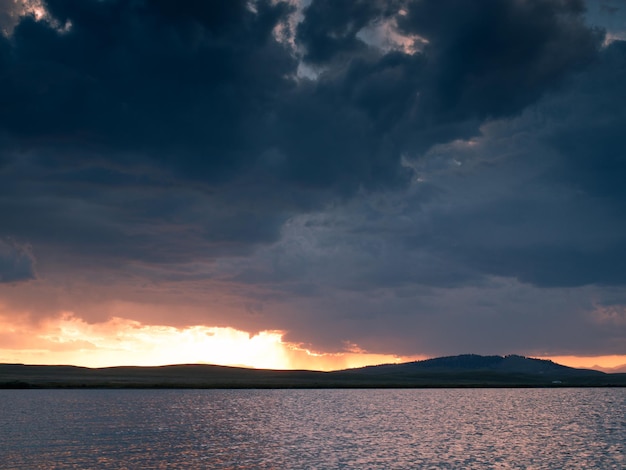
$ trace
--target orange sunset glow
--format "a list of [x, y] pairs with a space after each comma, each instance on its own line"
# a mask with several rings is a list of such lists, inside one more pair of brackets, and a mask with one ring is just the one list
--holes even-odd
[[556, 363], [576, 368], [580, 368], [601, 370], [607, 372], [611, 372], [615, 369], [619, 369], [623, 372], [626, 371], [626, 355], [615, 355], [593, 356], [578, 356], [569, 355], [565, 356], [557, 356], [541, 357], [537, 356], [538, 358], [549, 359]]
[[626, 0], [0, 0], [0, 470], [63, 468], [301, 469], [524, 468], [613, 469], [626, 464], [626, 107]]
[[195, 363], [279, 369], [332, 370], [462, 355], [546, 358], [563, 365], [619, 373], [626, 367], [626, 140], [624, 136], [626, 91], [626, 10], [617, 0], [403, 1], [266, 0], [160, 1], [107, 0], [2, 0], [0, 8], [0, 363], [63, 364], [93, 367]]
[[124, 365], [144, 366], [195, 363], [276, 369], [303, 369], [328, 371], [375, 364], [407, 362], [425, 357], [405, 357], [387, 354], [371, 354], [361, 351], [337, 353], [315, 353], [296, 345], [281, 341], [283, 333], [275, 331], [264, 331], [252, 334], [231, 328], [198, 326], [183, 328], [153, 325], [144, 325], [136, 321], [120, 318], [113, 318], [105, 323], [89, 324], [68, 312], [55, 319], [43, 321], [34, 329], [26, 324], [0, 323], [5, 337], [13, 337], [12, 341], [0, 346], [0, 362], [38, 364], [69, 364], [90, 367], [104, 367]]
[[[366, 353], [353, 344], [348, 352], [335, 353], [313, 352], [299, 345], [282, 341], [284, 333], [279, 331], [263, 331], [253, 334], [227, 327], [210, 327], [198, 325], [182, 328], [159, 325], [145, 325], [137, 321], [116, 317], [102, 323], [90, 324], [68, 312], [56, 318], [42, 321], [35, 327], [26, 323], [9, 322], [6, 318], [0, 320], [0, 328], [4, 333], [0, 335], [4, 340], [0, 350], [0, 362], [36, 364], [69, 364], [88, 367], [106, 367], [123, 365], [152, 366], [196, 363], [274, 369], [302, 369], [327, 371], [381, 364], [406, 362], [427, 359], [427, 356], [406, 356]], [[571, 356], [540, 356], [563, 365], [572, 367], [608, 370], [626, 365], [626, 355], [618, 355], [585, 357]]]

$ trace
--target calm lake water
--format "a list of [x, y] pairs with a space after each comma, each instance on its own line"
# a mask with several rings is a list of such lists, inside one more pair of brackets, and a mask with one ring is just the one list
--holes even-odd
[[432, 468], [621, 469], [626, 468], [626, 389], [429, 389], [423, 390], [0, 390], [0, 469], [126, 468], [135, 469], [165, 468], [252, 469], [395, 469]]

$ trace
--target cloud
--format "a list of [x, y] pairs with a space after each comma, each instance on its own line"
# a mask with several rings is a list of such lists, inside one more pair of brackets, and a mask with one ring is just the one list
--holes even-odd
[[[371, 351], [522, 353], [560, 347], [563, 355], [578, 343], [590, 353], [601, 353], [609, 335], [590, 313], [626, 281], [624, 191], [620, 178], [624, 168], [624, 41], [606, 43], [603, 31], [588, 27], [583, 2], [554, 0], [520, 1], [312, 1], [299, 9], [294, 1], [198, 1], [46, 0], [42, 16], [22, 15], [0, 42], [0, 235], [30, 243], [37, 254], [38, 288], [24, 284], [1, 289], [6, 305], [39, 318], [70, 310], [85, 321], [103, 321], [112, 316], [179, 327], [208, 324], [248, 331], [281, 330], [288, 340], [336, 351], [354, 344]], [[34, 278], [31, 252], [5, 242], [6, 260], [5, 279]], [[615, 327], [609, 348], [619, 349], [624, 333]]]
[[[342, 189], [359, 187], [376, 188], [403, 185], [407, 180], [400, 164], [401, 155], [419, 156], [434, 145], [479, 134], [479, 126], [489, 119], [516, 115], [548, 91], [557, 88], [566, 76], [590, 63], [598, 54], [603, 38], [601, 31], [590, 30], [584, 23], [583, 10], [578, 2], [491, 2], [487, 5], [477, 2], [408, 2], [403, 6], [398, 2], [343, 2], [314, 1], [303, 11], [304, 19], [299, 25], [296, 38], [303, 49], [303, 60], [318, 68], [320, 74], [314, 82], [303, 80], [293, 93], [283, 113], [288, 132], [281, 146], [290, 178], [299, 182]], [[396, 29], [401, 37], [418, 38], [425, 43], [412, 53], [397, 49], [386, 50], [367, 45], [357, 33], [382, 21]]]
[[[258, 252], [233, 280], [272, 289], [287, 298], [280, 307], [283, 327], [291, 332], [286, 338], [337, 348], [346, 337], [371, 351], [393, 346], [405, 352], [425, 348], [433, 354], [481, 350], [484, 354], [519, 348], [539, 354], [583, 351], [588, 354], [620, 353], [626, 333], [619, 321], [625, 298], [617, 294], [626, 282], [624, 191], [618, 182], [624, 160], [624, 137], [617, 131], [626, 125], [622, 108], [624, 43], [617, 41], [602, 50], [594, 62], [567, 77], [562, 84], [517, 115], [484, 123], [478, 136], [434, 146], [422, 156], [408, 161], [417, 176], [409, 187], [393, 191], [367, 192], [352, 200], [296, 217], [284, 225], [280, 241]], [[276, 305], [266, 301], [265, 310], [277, 310]]]
[[431, 61], [428, 83], [433, 94], [425, 99], [448, 119], [471, 115], [498, 117], [515, 114], [545, 93], [559, 85], [562, 78], [575, 69], [589, 63], [596, 55], [603, 36], [601, 31], [590, 30], [584, 23], [584, 2], [577, 1], [500, 2], [496, 0], [477, 2], [459, 0], [446, 2], [410, 2], [406, 14], [398, 21], [401, 31], [423, 35], [429, 42], [424, 51]]
[[402, 1], [383, 1], [379, 0], [369, 1], [361, 0], [350, 2], [335, 2], [328, 0], [314, 0], [305, 8], [303, 21], [298, 24], [296, 38], [298, 43], [304, 50], [303, 60], [316, 65], [323, 65], [339, 59], [349, 60], [356, 54], [365, 53], [369, 46], [359, 37], [359, 33], [372, 24], [398, 14]]
[[[58, 159], [55, 163], [73, 167], [77, 161], [106, 156], [107, 160], [132, 166], [146, 161], [187, 176], [198, 176], [205, 180], [218, 180], [248, 162], [262, 146], [266, 104], [276, 93], [289, 85], [294, 61], [272, 34], [273, 28], [284, 19], [288, 9], [284, 3], [257, 2], [254, 13], [245, 1], [221, 2], [189, 2], [177, 7], [164, 2], [137, 3], [126, 1], [89, 1], [78, 3], [50, 0], [44, 3], [50, 16], [40, 21], [24, 16], [11, 36], [12, 54], [3, 74], [3, 100], [6, 104], [0, 123], [14, 138], [17, 145], [37, 148]], [[55, 23], [70, 25], [65, 32], [54, 27]]]
[[19, 23], [21, 17], [29, 14], [34, 15], [41, 14], [41, 3], [37, 0], [0, 0], [0, 33], [10, 34], [17, 23]]
[[[464, 260], [476, 269], [489, 274], [510, 276], [541, 286], [576, 286], [594, 283], [620, 285], [626, 281], [623, 256], [626, 227], [623, 222], [626, 196], [617, 176], [623, 172], [626, 140], [619, 131], [626, 123], [626, 115], [617, 104], [624, 92], [620, 84], [625, 78], [626, 43], [618, 41], [604, 49], [595, 63], [574, 76], [558, 91], [551, 93], [516, 119], [486, 127], [482, 138], [465, 147], [440, 148], [438, 157], [465, 164], [462, 168], [451, 167], [458, 176], [456, 189], [444, 181], [449, 194], [459, 196], [447, 214], [437, 213], [443, 237], [454, 260]], [[470, 184], [485, 189], [471, 191]]]
[[[555, 104], [554, 117], [560, 119], [551, 138], [551, 144], [557, 148], [566, 160], [563, 177], [566, 182], [590, 196], [599, 197], [608, 202], [616, 209], [622, 209], [626, 193], [618, 175], [625, 170], [626, 140], [620, 130], [626, 121], [626, 112], [617, 103], [626, 97], [626, 93], [620, 84], [626, 77], [626, 41], [615, 41], [605, 48], [597, 64], [578, 76], [570, 88], [571, 93], [561, 97], [561, 101]], [[569, 107], [562, 99], [576, 100], [575, 110], [571, 103]], [[571, 116], [565, 113], [572, 111]]]
[[[592, 58], [601, 38], [582, 25], [579, 9], [543, 0], [533, 9], [520, 2], [490, 5], [486, 18], [474, 2], [463, 12], [468, 21], [458, 26], [442, 8], [423, 9], [424, 2], [411, 2], [406, 15], [401, 17], [398, 2], [313, 2], [304, 10], [296, 40], [306, 51], [304, 61], [320, 47], [351, 54], [345, 61], [324, 61], [325, 69], [318, 81], [296, 80], [298, 64], [295, 52], [275, 34], [277, 28], [291, 22], [292, 6], [281, 2], [258, 1], [253, 8], [245, 1], [203, 3], [190, 1], [175, 7], [163, 2], [137, 3], [122, 0], [73, 2], [50, 0], [44, 3], [48, 14], [41, 20], [24, 16], [5, 45], [10, 51], [3, 66], [3, 108], [0, 124], [13, 142], [13, 149], [33, 149], [45, 163], [73, 170], [86, 164], [134, 176], [147, 166], [171, 176], [218, 186], [251, 171], [288, 186], [311, 185], [353, 192], [360, 185], [373, 186], [403, 183], [405, 176], [398, 164], [403, 152], [417, 153], [436, 142], [476, 132], [476, 119], [511, 114], [537, 98], [562, 75]], [[424, 34], [430, 43], [422, 53], [376, 50], [355, 37], [362, 28], [393, 15], [404, 35]], [[471, 44], [461, 35], [481, 31], [478, 44]], [[508, 44], [531, 42], [519, 55]], [[420, 20], [424, 15], [433, 19], [425, 24]], [[342, 46], [345, 41], [359, 46]], [[68, 25], [60, 31], [55, 25]]]
[[34, 279], [36, 277], [35, 268], [35, 259], [31, 252], [30, 247], [17, 244], [13, 242], [0, 240], [0, 283], [10, 283]]
[[332, 280], [328, 284], [365, 291], [382, 286], [425, 285], [445, 287], [479, 283], [489, 276], [511, 277], [541, 287], [573, 287], [592, 284], [621, 286], [626, 281], [624, 192], [620, 177], [624, 172], [625, 140], [620, 130], [626, 125], [626, 116], [620, 105], [625, 71], [626, 43], [616, 41], [601, 51], [596, 61], [515, 117], [491, 121], [482, 126], [479, 136], [435, 146], [423, 155], [407, 161], [417, 176], [408, 188], [366, 193], [343, 205], [293, 218], [284, 226], [280, 242], [261, 254], [267, 257], [264, 268], [254, 267], [236, 279], [260, 283], [298, 278], [311, 286], [318, 279]]

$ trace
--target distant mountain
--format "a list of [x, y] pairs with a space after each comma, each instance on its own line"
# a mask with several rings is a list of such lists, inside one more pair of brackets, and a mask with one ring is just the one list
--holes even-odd
[[593, 369], [600, 370], [607, 373], [626, 373], [626, 364], [624, 364], [614, 367], [608, 367], [594, 366]]
[[484, 356], [473, 354], [442, 357], [407, 363], [364, 367], [356, 370], [371, 374], [413, 374], [421, 372], [436, 373], [452, 373], [486, 371], [514, 374], [547, 375], [603, 375], [603, 372], [587, 369], [580, 369], [564, 366], [548, 360], [530, 358], [518, 355], [511, 355], [501, 356], [497, 355], [489, 356]]

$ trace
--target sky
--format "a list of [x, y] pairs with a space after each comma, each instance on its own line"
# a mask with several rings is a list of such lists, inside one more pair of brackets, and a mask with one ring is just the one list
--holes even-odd
[[92, 366], [206, 363], [276, 368], [334, 369], [466, 353], [511, 354], [550, 358], [569, 365], [610, 369], [626, 363], [626, 0], [212, 0], [0, 0], [0, 362]]

